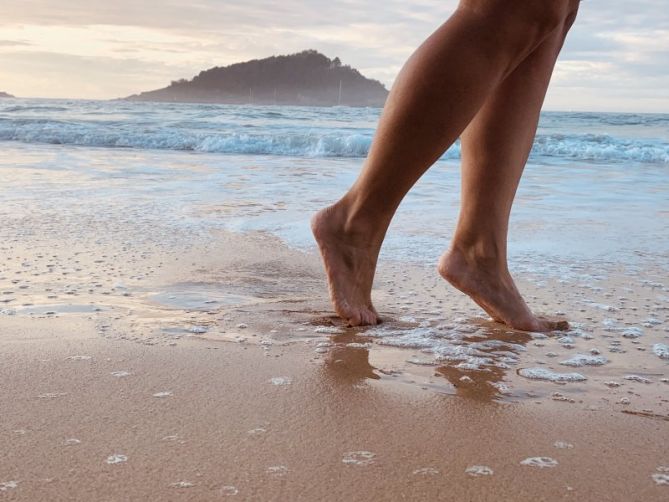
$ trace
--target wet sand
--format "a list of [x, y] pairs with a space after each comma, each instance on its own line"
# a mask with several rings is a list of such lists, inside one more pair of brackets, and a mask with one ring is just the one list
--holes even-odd
[[[343, 349], [334, 360], [314, 360], [312, 348], [301, 344], [264, 351], [262, 346], [233, 343], [214, 344], [195, 340], [176, 347], [143, 345], [99, 338], [92, 320], [80, 317], [64, 319], [3, 319], [1, 407], [3, 411], [1, 481], [17, 484], [0, 495], [9, 500], [216, 500], [224, 496], [254, 500], [665, 500], [667, 488], [650, 477], [667, 464], [667, 422], [623, 414], [605, 407], [594, 409], [552, 401], [502, 402], [468, 399], [397, 384], [374, 371], [359, 348]], [[520, 464], [523, 459], [546, 456], [558, 462], [553, 468]], [[465, 472], [473, 466], [487, 466], [493, 474], [475, 476]]]
[[[388, 262], [381, 265], [374, 295], [386, 322], [377, 329], [347, 328], [331, 316], [317, 254], [292, 250], [270, 235], [215, 232], [188, 236], [145, 225], [143, 237], [123, 238], [136, 222], [131, 214], [114, 228], [96, 228], [96, 221], [79, 221], [80, 233], [59, 233], [59, 228], [74, 223], [53, 218], [41, 234], [23, 235], [11, 228], [2, 245], [0, 328], [1, 425], [0, 498], [11, 500], [216, 500], [226, 497], [249, 500], [665, 500], [669, 493], [669, 362], [653, 351], [667, 342], [669, 318], [665, 269], [612, 270], [598, 277], [593, 267], [567, 279], [544, 277], [519, 284], [533, 306], [547, 314], [568, 317], [575, 327], [569, 333], [533, 334], [510, 331], [486, 320], [474, 305], [439, 280], [432, 268]], [[587, 380], [559, 383], [523, 377], [537, 368], [560, 374], [579, 373]], [[598, 355], [607, 361], [599, 367], [580, 363]], [[579, 367], [560, 364], [581, 354]]]

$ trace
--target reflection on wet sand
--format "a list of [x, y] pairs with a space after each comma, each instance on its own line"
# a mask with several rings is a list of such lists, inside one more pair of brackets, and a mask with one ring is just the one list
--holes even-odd
[[324, 363], [324, 368], [327, 375], [334, 383], [355, 384], [362, 384], [367, 379], [378, 380], [381, 378], [379, 374], [374, 372], [379, 370], [373, 366], [369, 360], [370, 352], [360, 341], [360, 337], [353, 334], [332, 336], [333, 345], [329, 349], [326, 355]]
[[[517, 361], [520, 353], [533, 338], [529, 333], [510, 331], [491, 322], [486, 328], [479, 326], [471, 336], [460, 337], [457, 345], [453, 344], [450, 351], [446, 351], [433, 362], [419, 360], [415, 357], [404, 362], [412, 363], [412, 368], [417, 367], [427, 368], [430, 374], [425, 376], [445, 378], [450, 383], [449, 390], [459, 396], [480, 401], [491, 401], [510, 395], [509, 390], [504, 382], [511, 362]], [[366, 379], [379, 380], [385, 375], [397, 376], [398, 372], [375, 366], [370, 360], [371, 338], [354, 332], [332, 336], [324, 362], [324, 369], [328, 378], [339, 384], [362, 384]]]
[[464, 337], [462, 341], [469, 346], [487, 354], [493, 363], [477, 368], [470, 368], [458, 361], [448, 361], [436, 368], [436, 373], [443, 376], [455, 387], [457, 395], [476, 400], [486, 401], [497, 399], [510, 393], [503, 380], [509, 368], [507, 363], [500, 362], [500, 358], [515, 359], [519, 356], [520, 348], [524, 349], [525, 345], [532, 340], [532, 336], [524, 332], [511, 331], [495, 327], [491, 327], [486, 330], [479, 330], [476, 337]]

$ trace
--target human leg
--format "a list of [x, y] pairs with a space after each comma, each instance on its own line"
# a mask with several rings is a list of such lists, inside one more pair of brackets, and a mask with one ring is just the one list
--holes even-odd
[[498, 86], [530, 54], [556, 31], [560, 29], [569, 13], [569, 1], [517, 0], [463, 0], [453, 16], [422, 44], [405, 64], [390, 93], [368, 156], [359, 177], [349, 191], [335, 204], [317, 213], [312, 220], [312, 228], [325, 264], [331, 298], [338, 314], [352, 325], [377, 323], [379, 319], [371, 301], [371, 289], [379, 250], [389, 223], [402, 198], [418, 179], [452, 144]]
[[439, 269], [442, 276], [473, 299], [496, 320], [514, 328], [531, 331], [544, 331], [567, 327], [566, 322], [558, 323], [536, 317], [527, 306], [514, 283], [507, 266], [507, 237], [509, 217], [515, 193], [532, 145], [539, 118], [539, 114], [555, 63], [567, 32], [575, 16], [575, 9], [572, 15], [566, 18], [564, 28], [547, 39], [500, 84], [461, 135], [462, 173], [462, 204], [457, 228], [450, 249], [440, 258]]

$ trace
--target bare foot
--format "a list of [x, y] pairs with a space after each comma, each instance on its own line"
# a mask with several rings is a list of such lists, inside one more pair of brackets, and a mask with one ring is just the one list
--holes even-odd
[[568, 329], [569, 325], [566, 321], [553, 321], [536, 316], [529, 309], [516, 287], [508, 271], [500, 271], [498, 267], [493, 267], [479, 263], [472, 259], [467, 257], [465, 253], [455, 248], [451, 248], [440, 258], [438, 269], [440, 275], [455, 287], [469, 296], [496, 321], [507, 325], [517, 330], [540, 332]]
[[324, 209], [315, 214], [311, 221], [312, 232], [318, 244], [325, 268], [330, 297], [337, 314], [351, 326], [379, 324], [380, 319], [371, 302], [371, 292], [378, 253], [378, 249], [370, 243], [369, 235], [352, 235], [344, 230], [345, 217], [342, 210], [335, 205]]

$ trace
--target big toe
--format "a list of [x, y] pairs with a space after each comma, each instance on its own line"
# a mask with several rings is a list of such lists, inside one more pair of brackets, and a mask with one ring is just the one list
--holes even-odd
[[347, 318], [348, 325], [353, 327], [355, 326], [374, 325], [378, 324], [380, 320], [378, 315], [373, 308], [360, 308], [354, 310]]
[[568, 322], [565, 320], [546, 320], [546, 321], [550, 327], [551, 332], [552, 331], [564, 331], [569, 330], [570, 326]]
[[535, 322], [532, 331], [542, 332], [559, 331], [565, 331], [569, 329], [569, 323], [564, 320], [553, 320], [541, 317], [537, 317]]
[[362, 314], [359, 310], [355, 310], [345, 317], [348, 326], [351, 327], [359, 326], [363, 324], [363, 319]]

